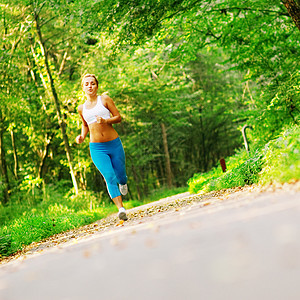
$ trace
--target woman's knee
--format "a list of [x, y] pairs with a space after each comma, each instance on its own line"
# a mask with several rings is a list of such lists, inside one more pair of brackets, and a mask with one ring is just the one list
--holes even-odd
[[117, 184], [117, 178], [115, 174], [116, 173], [110, 172], [108, 173], [102, 174], [107, 184], [111, 185], [112, 184]]

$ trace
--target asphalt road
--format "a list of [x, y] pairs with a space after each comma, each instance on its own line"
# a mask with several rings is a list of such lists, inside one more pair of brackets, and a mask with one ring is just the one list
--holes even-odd
[[148, 300], [189, 299], [268, 300], [300, 300], [300, 189], [280, 189], [275, 191], [246, 191], [213, 198], [204, 205], [200, 201], [181, 209], [156, 214], [139, 222], [129, 222], [123, 226], [54, 247], [30, 256], [26, 259], [19, 259], [0, 266], [0, 300], [46, 300], [63, 299], [77, 300], [98, 299], [111, 300], [135, 299]]

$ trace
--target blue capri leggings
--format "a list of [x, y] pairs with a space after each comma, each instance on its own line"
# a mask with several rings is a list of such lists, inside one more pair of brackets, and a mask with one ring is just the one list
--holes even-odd
[[90, 143], [90, 151], [93, 162], [104, 178], [107, 186], [108, 192], [111, 198], [119, 197], [121, 194], [119, 190], [118, 183], [123, 185], [127, 183], [127, 178], [125, 164], [125, 155], [123, 147], [119, 137], [111, 141], [98, 143]]

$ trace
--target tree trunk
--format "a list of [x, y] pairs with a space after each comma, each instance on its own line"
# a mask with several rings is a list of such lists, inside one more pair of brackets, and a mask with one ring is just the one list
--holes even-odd
[[9, 194], [8, 192], [10, 188], [9, 185], [9, 180], [8, 176], [7, 167], [5, 156], [4, 145], [3, 141], [4, 125], [3, 123], [4, 119], [2, 115], [2, 111], [0, 109], [0, 167], [2, 180], [4, 180], [3, 199], [3, 204], [9, 203], [8, 202], [9, 198]]
[[10, 130], [11, 137], [11, 141], [13, 150], [14, 162], [14, 175], [16, 180], [18, 180], [18, 158], [17, 151], [15, 143], [14, 132], [12, 127]]
[[203, 125], [202, 113], [202, 109], [200, 112], [200, 118], [201, 136], [201, 145], [202, 153], [201, 157], [202, 161], [201, 166], [202, 171], [206, 172], [208, 169], [207, 151], [206, 148], [205, 130], [205, 129]]
[[43, 153], [42, 151], [41, 160], [39, 166], [38, 174], [38, 178], [42, 178], [44, 177], [44, 173], [46, 157], [48, 156], [50, 145], [52, 138], [54, 134], [51, 134], [49, 137], [48, 133], [45, 138], [46, 142], [45, 143], [45, 147]]
[[282, 0], [282, 1], [288, 12], [291, 17], [299, 30], [300, 30], [300, 1], [298, 0]]
[[34, 11], [35, 22], [37, 35], [38, 37], [38, 41], [40, 46], [44, 61], [44, 65], [46, 70], [47, 76], [50, 86], [50, 90], [55, 106], [59, 125], [61, 130], [65, 148], [65, 150], [69, 166], [72, 180], [76, 195], [78, 193], [78, 187], [72, 163], [72, 158], [71, 151], [68, 138], [66, 131], [66, 125], [64, 121], [63, 116], [61, 112], [59, 100], [56, 91], [48, 60], [48, 57], [44, 42], [43, 42], [41, 30], [39, 23], [39, 15]]
[[134, 166], [135, 165], [131, 164], [131, 168], [133, 175], [136, 185], [137, 195], [139, 202], [141, 199], [140, 183], [141, 182], [138, 177]]
[[165, 182], [164, 181], [164, 172], [162, 164], [162, 160], [159, 156], [158, 163], [158, 172], [160, 176], [159, 177], [159, 186], [157, 187], [160, 187], [161, 183]]
[[165, 157], [166, 170], [167, 178], [167, 183], [169, 187], [172, 187], [172, 176], [170, 160], [169, 152], [168, 148], [167, 137], [166, 129], [164, 123], [161, 123], [162, 134], [163, 140], [164, 151]]

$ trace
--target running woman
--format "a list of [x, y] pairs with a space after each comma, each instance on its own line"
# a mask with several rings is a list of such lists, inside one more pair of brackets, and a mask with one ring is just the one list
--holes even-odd
[[90, 131], [90, 152], [93, 162], [102, 175], [104, 177], [109, 195], [119, 210], [118, 215], [121, 220], [127, 220], [126, 210], [123, 206], [122, 198], [121, 194], [126, 195], [128, 191], [127, 184], [127, 178], [125, 164], [125, 153], [120, 139], [118, 134], [111, 124], [121, 123], [121, 116], [112, 99], [106, 95], [97, 95], [98, 87], [98, 81], [95, 75], [91, 74], [85, 74], [82, 79], [82, 88], [86, 96], [86, 100], [83, 105], [79, 105], [78, 110], [82, 120], [81, 134], [76, 137], [76, 143], [81, 144]]

